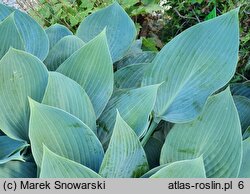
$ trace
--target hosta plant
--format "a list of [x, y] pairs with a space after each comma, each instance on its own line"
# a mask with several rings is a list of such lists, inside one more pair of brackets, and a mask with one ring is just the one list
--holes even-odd
[[250, 169], [248, 160], [250, 147], [249, 140], [249, 84], [227, 86], [235, 71], [238, 57], [239, 38], [238, 21], [238, 8], [223, 15], [191, 27], [173, 39], [158, 53], [142, 51], [140, 41], [136, 39], [136, 26], [117, 2], [109, 6], [94, 13], [83, 20], [75, 35], [64, 26], [56, 24], [45, 30], [26, 14], [0, 4], [0, 135], [0, 177], [52, 177], [93, 178], [176, 177], [250, 177]]

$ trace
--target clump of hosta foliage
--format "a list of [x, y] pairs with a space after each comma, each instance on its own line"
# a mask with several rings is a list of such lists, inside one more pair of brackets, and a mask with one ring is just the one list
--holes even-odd
[[192, 27], [182, 33], [172, 40], [158, 53], [141, 51], [141, 41], [136, 40], [136, 29], [134, 24], [119, 4], [115, 3], [85, 18], [74, 35], [64, 26], [56, 24], [44, 30], [31, 18], [26, 14], [0, 4], [0, 129], [2, 130], [0, 138], [0, 177], [149, 177], [249, 177], [250, 131], [250, 88], [249, 83], [237, 84], [228, 87], [227, 84], [234, 74], [238, 58], [239, 37], [238, 18], [238, 9]]

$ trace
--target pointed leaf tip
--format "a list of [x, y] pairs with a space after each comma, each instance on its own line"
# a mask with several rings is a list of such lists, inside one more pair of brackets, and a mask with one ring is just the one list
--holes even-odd
[[53, 152], [48, 148], [44, 145], [43, 148], [43, 152], [42, 165], [41, 169], [40, 178], [101, 178], [100, 175], [99, 175], [92, 170], [81, 164], [68, 159], [57, 154]]

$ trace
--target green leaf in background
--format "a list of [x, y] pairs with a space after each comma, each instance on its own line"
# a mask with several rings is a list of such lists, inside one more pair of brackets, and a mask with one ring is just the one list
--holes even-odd
[[29, 53], [11, 48], [6, 54], [0, 61], [0, 105], [1, 109], [0, 114], [0, 127], [3, 132], [11, 138], [19, 140], [24, 140], [28, 141], [29, 106], [28, 101], [28, 96], [29, 96], [39, 102], [41, 102], [47, 85], [48, 77], [48, 73], [46, 68], [42, 62], [37, 58]]
[[152, 4], [159, 3], [160, 0], [141, 0], [141, 1], [144, 5], [148, 5]]
[[205, 18], [205, 20], [209, 20], [215, 18], [217, 16], [216, 11], [216, 5], [212, 10]]
[[149, 178], [206, 178], [206, 174], [202, 156], [198, 157], [200, 158], [190, 159], [192, 160], [186, 160], [174, 162], [161, 169]]
[[[1, 161], [4, 160], [4, 161], [8, 161], [8, 158], [14, 159], [18, 159], [20, 158], [19, 156], [20, 154], [15, 155], [15, 153], [19, 152], [28, 145], [25, 142], [17, 141], [8, 137], [9, 136], [0, 136], [0, 160], [0, 164], [2, 163]], [[10, 156], [14, 155], [18, 157], [19, 158], [14, 158]]]
[[101, 178], [101, 176], [97, 174], [97, 173], [86, 167], [80, 164], [66, 158], [60, 156], [56, 154], [51, 151], [45, 146], [44, 145], [43, 152], [43, 156], [41, 168], [40, 178]]
[[113, 62], [117, 61], [123, 57], [130, 47], [136, 36], [136, 29], [134, 24], [131, 19], [123, 9], [117, 2], [116, 2], [111, 5], [92, 14], [84, 19], [80, 25], [77, 31], [76, 35], [81, 38], [85, 43], [91, 40], [101, 32], [105, 27], [107, 30], [107, 39]]
[[181, 124], [175, 124], [167, 136], [161, 153], [160, 164], [164, 164], [182, 160], [193, 159], [201, 156], [202, 155], [204, 159], [204, 163], [207, 177], [220, 178], [224, 177], [231, 178], [238, 176], [242, 155], [242, 143], [241, 128], [238, 114], [228, 87], [226, 90], [209, 98], [200, 116], [193, 121]]
[[95, 171], [98, 171], [104, 155], [102, 146], [98, 139], [91, 129], [81, 121], [77, 118], [70, 114], [60, 109], [38, 103], [30, 99], [30, 105], [31, 113], [30, 120], [29, 135], [31, 143], [32, 152], [39, 169], [41, 166], [43, 151], [43, 144], [47, 147], [52, 151], [57, 154], [61, 156], [82, 164], [90, 168]]
[[98, 131], [98, 136], [104, 146], [108, 143], [112, 134], [115, 123], [116, 114], [118, 109], [120, 114], [125, 121], [134, 131], [140, 138], [146, 131], [149, 124], [149, 116], [152, 110], [155, 103], [157, 92], [159, 85], [151, 85], [153, 86], [148, 86], [140, 88], [135, 89], [123, 90], [115, 92], [106, 107], [102, 114], [97, 122], [99, 126]]
[[239, 176], [237, 177], [242, 178], [250, 178], [250, 137], [249, 137], [243, 141], [243, 155], [242, 162], [239, 174]]
[[109, 146], [106, 152], [99, 172], [102, 177], [111, 178], [130, 178], [139, 177], [147, 171], [149, 167], [148, 166], [146, 155], [137, 136], [127, 123], [123, 120], [118, 111], [117, 112], [116, 121], [113, 132], [110, 142]]
[[152, 38], [143, 38], [142, 42], [143, 40], [143, 49], [146, 50], [157, 52], [158, 50], [156, 46], [156, 43], [154, 39]]
[[114, 64], [117, 69], [120, 69], [129, 65], [141, 63], [151, 63], [156, 55], [158, 53], [149, 51], [143, 51], [145, 52], [140, 52], [132, 53], [128, 55], [127, 55], [123, 58]]
[[243, 135], [246, 130], [250, 125], [250, 99], [243, 96], [233, 96], [234, 102], [238, 111], [239, 116], [241, 123], [241, 124], [242, 133]]
[[48, 37], [49, 41], [49, 47], [50, 49], [56, 45], [56, 43], [64, 37], [69, 35], [73, 35], [73, 33], [66, 27], [60, 24], [55, 24], [51, 26], [46, 29], [45, 31]]
[[113, 90], [113, 71], [112, 60], [109, 53], [105, 31], [104, 31], [96, 37], [91, 41], [84, 46], [73, 54], [61, 65], [58, 67], [57, 71], [69, 77], [74, 80], [83, 87], [90, 98], [96, 113], [97, 119], [104, 109], [108, 102], [108, 101], [112, 94]]
[[6, 54], [10, 47], [13, 47], [17, 49], [24, 50], [24, 43], [22, 38], [18, 30], [14, 20], [14, 14], [12, 14], [9, 16], [4, 20], [0, 23], [0, 32], [1, 36], [0, 37], [1, 46], [0, 53], [0, 59]]
[[13, 161], [9, 161], [9, 162], [2, 164], [0, 164], [0, 178], [36, 178], [37, 173], [36, 170], [36, 166], [35, 164], [31, 162]]
[[149, 139], [144, 147], [144, 149], [146, 154], [150, 169], [154, 168], [155, 167], [159, 166], [161, 150], [163, 145], [163, 143], [159, 140], [153, 137], [149, 137], [151, 138]]
[[116, 1], [120, 3], [119, 4], [123, 6], [125, 9], [130, 7], [136, 4], [137, 2], [138, 4], [138, 0], [120, 0]]
[[72, 55], [72, 54], [83, 46], [84, 46], [84, 42], [79, 38], [77, 36], [71, 35], [69, 35], [64, 37], [55, 44], [51, 49], [47, 57], [44, 62], [49, 70], [51, 71], [55, 71], [64, 61]]
[[225, 85], [233, 76], [236, 68], [238, 57], [239, 39], [238, 8], [223, 15], [202, 23], [200, 23], [188, 29], [173, 39], [157, 54], [152, 63], [153, 65], [146, 72], [144, 76], [143, 85], [150, 85], [164, 82], [159, 88], [155, 107], [154, 109], [157, 123], [161, 119], [175, 123], [191, 121], [200, 114], [208, 97], [217, 90]]
[[243, 96], [248, 97], [246, 98], [250, 99], [250, 81], [246, 81], [248, 82], [240, 83], [235, 83], [230, 85], [230, 90], [231, 88], [232, 95]]
[[115, 72], [114, 77], [115, 87], [119, 89], [132, 88], [137, 88], [141, 86], [142, 78], [143, 80], [144, 71], [152, 64], [148, 63], [141, 63], [139, 64], [135, 64], [124, 67]]
[[45, 104], [62, 109], [77, 117], [78, 118], [89, 127], [96, 133], [96, 118], [94, 110], [90, 100], [88, 96], [82, 87], [73, 80], [57, 72], [49, 72], [49, 79], [42, 103]]

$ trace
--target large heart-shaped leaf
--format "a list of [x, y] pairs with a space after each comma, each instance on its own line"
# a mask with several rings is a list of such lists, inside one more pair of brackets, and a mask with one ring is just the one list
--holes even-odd
[[101, 176], [97, 174], [97, 173], [86, 167], [80, 164], [66, 158], [60, 156], [56, 154], [51, 151], [45, 146], [44, 147], [43, 156], [41, 170], [40, 174], [40, 178], [101, 178]]
[[174, 162], [161, 169], [150, 177], [151, 178], [206, 178], [205, 169], [202, 156], [198, 157], [200, 158], [190, 159], [192, 160], [186, 160]]
[[13, 47], [17, 49], [24, 50], [24, 43], [22, 38], [18, 30], [14, 20], [14, 14], [12, 14], [0, 23], [0, 35], [1, 33], [0, 40], [1, 44], [0, 55], [0, 59], [2, 58], [9, 49], [11, 47]]
[[0, 127], [3, 132], [10, 137], [14, 139], [21, 140], [28, 140], [29, 107], [28, 102], [28, 96], [29, 96], [39, 102], [41, 102], [44, 94], [48, 79], [48, 73], [46, 68], [42, 62], [37, 58], [26, 52], [17, 50], [11, 48], [6, 54], [0, 61], [0, 105], [1, 109], [0, 114]]
[[241, 123], [242, 133], [243, 135], [246, 130], [250, 125], [250, 99], [245, 97], [246, 96], [233, 96], [234, 101], [239, 114], [239, 116]]
[[98, 134], [99, 138], [104, 145], [105, 148], [111, 137], [115, 122], [116, 114], [116, 110], [118, 109], [122, 117], [125, 121], [135, 132], [140, 138], [146, 131], [149, 124], [149, 116], [153, 108], [155, 102], [157, 91], [159, 85], [151, 85], [153, 86], [148, 86], [140, 88], [134, 89], [117, 91], [113, 96], [106, 107], [104, 111], [97, 122], [99, 126], [98, 130]]
[[55, 71], [61, 64], [77, 50], [83, 46], [84, 44], [84, 43], [81, 39], [76, 36], [72, 35], [70, 35], [64, 37], [55, 44], [51, 49], [47, 57], [44, 62], [49, 70], [51, 71]]
[[148, 166], [146, 155], [136, 134], [135, 133], [122, 118], [117, 110], [116, 121], [113, 132], [110, 142], [109, 146], [105, 154], [100, 170], [100, 175], [104, 177], [115, 178], [128, 178], [139, 177], [147, 171], [149, 167]]
[[163, 164], [169, 163], [177, 161], [191, 159], [199, 157], [203, 155], [206, 172], [206, 177], [237, 177], [241, 163], [242, 151], [242, 143], [241, 128], [238, 114], [228, 87], [226, 90], [209, 98], [201, 114], [198, 118], [191, 122], [180, 124], [175, 124], [167, 136], [161, 154], [160, 163]]
[[155, 107], [154, 109], [157, 123], [162, 119], [168, 121], [174, 122], [174, 123], [191, 121], [200, 114], [207, 99], [210, 95], [223, 86], [231, 79], [234, 74], [236, 67], [238, 58], [239, 38], [238, 15], [238, 8], [223, 15], [202, 23], [193, 26], [176, 37], [165, 46], [157, 55], [153, 61], [153, 65], [146, 71], [144, 76], [143, 85], [155, 84], [164, 82], [159, 88]]
[[125, 88], [136, 88], [141, 86], [141, 84], [143, 77], [145, 69], [149, 67], [152, 64], [148, 63], [138, 63], [140, 64], [135, 64], [124, 67], [115, 72], [114, 77], [115, 87], [120, 89]]
[[116, 2], [111, 5], [92, 14], [83, 20], [78, 29], [76, 35], [81, 38], [84, 42], [88, 42], [96, 36], [106, 27], [107, 33], [107, 37], [108, 43], [112, 58], [114, 62], [120, 59], [126, 52], [130, 47], [136, 36], [136, 29], [134, 23], [120, 5]]
[[60, 24], [55, 24], [53, 25], [52, 25], [45, 30], [46, 33], [48, 37], [49, 41], [49, 47], [50, 49], [60, 40], [64, 37], [69, 35], [73, 35], [73, 33], [66, 27]]
[[250, 137], [249, 137], [243, 141], [243, 155], [242, 162], [239, 174], [240, 179], [241, 178], [250, 178]]
[[0, 178], [36, 178], [37, 173], [36, 170], [36, 166], [34, 163], [30, 162], [12, 161], [10, 161], [4, 164], [0, 164]]
[[96, 132], [96, 118], [94, 110], [90, 100], [88, 96], [82, 87], [74, 81], [67, 77], [57, 72], [49, 72], [49, 79], [42, 103], [62, 109], [72, 114], [77, 117], [81, 120], [94, 131]]
[[[20, 154], [15, 155], [15, 153], [19, 152], [28, 145], [25, 142], [17, 141], [8, 137], [9, 136], [0, 136], [0, 164], [3, 162], [1, 162], [4, 158], [4, 161], [8, 161], [8, 158], [15, 159], [19, 159]], [[10, 156], [14, 155], [18, 157], [19, 158], [14, 158]]]
[[[15, 24], [16, 25], [16, 29], [19, 33], [24, 43], [24, 50], [38, 57], [39, 59], [44, 60], [46, 57], [48, 53], [49, 47], [49, 41], [47, 36], [45, 32], [41, 26], [33, 19], [30, 16], [23, 12], [16, 9], [11, 8], [1, 4], [0, 9], [4, 13], [1, 13], [0, 19], [3, 18], [1, 19], [8, 17], [10, 12], [13, 12], [12, 16]], [[11, 39], [16, 36], [10, 36], [10, 34], [6, 34], [6, 40]], [[14, 46], [16, 45], [9, 45], [9, 47], [14, 47], [18, 49], [20, 49]]]
[[82, 164], [96, 171], [98, 171], [104, 155], [102, 146], [98, 139], [91, 129], [81, 121], [72, 115], [60, 109], [38, 103], [30, 99], [30, 107], [31, 111], [29, 131], [29, 135], [31, 143], [32, 152], [35, 160], [39, 168], [41, 167], [42, 158], [43, 152], [43, 145], [47, 146], [50, 150], [59, 155], [74, 161]]
[[57, 71], [69, 77], [74, 80], [82, 86], [85, 90], [90, 98], [96, 113], [97, 118], [99, 117], [108, 102], [113, 90], [113, 72], [112, 61], [109, 52], [105, 32], [104, 30], [102, 33], [95, 38], [73, 54], [62, 64], [58, 67]]

